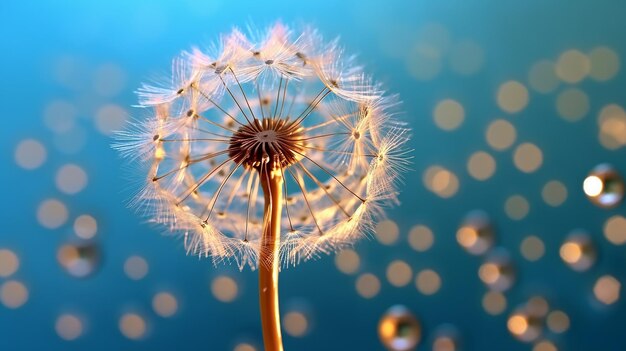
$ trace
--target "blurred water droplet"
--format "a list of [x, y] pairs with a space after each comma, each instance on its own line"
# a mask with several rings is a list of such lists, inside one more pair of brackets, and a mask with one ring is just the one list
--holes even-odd
[[549, 310], [549, 305], [545, 298], [538, 296], [534, 296], [527, 301], [526, 305], [526, 309], [529, 314], [537, 317], [544, 318], [548, 314]]
[[496, 97], [498, 105], [503, 111], [510, 113], [516, 113], [522, 110], [527, 106], [529, 99], [529, 94], [527, 88], [521, 83], [517, 81], [508, 81], [499, 86]]
[[57, 253], [57, 259], [62, 268], [70, 275], [77, 278], [84, 278], [93, 274], [98, 267], [100, 259], [100, 248], [94, 243], [82, 243], [78, 244], [66, 244], [60, 247]]
[[61, 314], [57, 319], [55, 323], [55, 329], [59, 337], [65, 340], [69, 341], [74, 340], [78, 338], [82, 335], [84, 327], [81, 318], [75, 315], [71, 314]]
[[510, 333], [517, 339], [524, 342], [530, 342], [535, 340], [540, 336], [542, 331], [541, 318], [537, 316], [534, 316], [528, 312], [525, 308], [519, 308], [510, 315], [507, 322], [507, 326]]
[[18, 256], [12, 251], [8, 249], [0, 249], [0, 277], [5, 278], [10, 276], [18, 270], [20, 263]]
[[565, 263], [571, 268], [576, 271], [586, 271], [593, 265], [596, 259], [596, 251], [589, 235], [583, 231], [577, 230], [570, 233], [560, 248], [560, 256]]
[[37, 219], [40, 224], [44, 227], [50, 229], [55, 229], [60, 227], [67, 221], [68, 217], [68, 210], [66, 206], [61, 201], [54, 199], [48, 199], [41, 202], [37, 210]]
[[457, 241], [469, 254], [479, 255], [483, 254], [493, 246], [494, 240], [494, 229], [488, 216], [484, 211], [476, 210], [467, 214], [457, 231]]
[[606, 208], [612, 208], [617, 206], [622, 201], [624, 193], [624, 183], [620, 174], [610, 164], [600, 164], [592, 169], [592, 170], [585, 179], [583, 183], [583, 189], [588, 198], [591, 202], [599, 207]]
[[365, 273], [360, 275], [357, 279], [355, 286], [358, 294], [362, 297], [368, 299], [375, 297], [380, 291], [381, 286], [380, 281], [376, 276], [370, 273]]
[[0, 287], [0, 303], [7, 308], [11, 309], [15, 309], [19, 308], [25, 304], [28, 300], [29, 296], [29, 290], [22, 282], [11, 280], [3, 283]]
[[285, 330], [287, 334], [293, 337], [302, 337], [306, 335], [309, 331], [310, 327], [309, 317], [302, 311], [293, 310], [288, 312], [283, 316], [282, 321]]
[[391, 351], [405, 351], [412, 350], [417, 346], [421, 339], [422, 335], [422, 329], [420, 323], [415, 317], [405, 306], [399, 305], [395, 305], [388, 309], [382, 317], [378, 326], [378, 332], [380, 340], [387, 349]]
[[153, 297], [152, 304], [153, 309], [157, 315], [165, 318], [174, 316], [178, 310], [178, 301], [172, 293], [163, 291], [158, 293]]
[[568, 330], [570, 325], [570, 320], [568, 315], [564, 311], [554, 310], [548, 315], [546, 320], [548, 328], [554, 333], [562, 333]]
[[479, 269], [479, 278], [491, 289], [497, 291], [506, 291], [513, 285], [515, 278], [515, 272], [508, 252], [502, 249], [496, 249], [486, 259]]
[[497, 315], [501, 314], [505, 310], [507, 306], [507, 302], [506, 298], [502, 293], [494, 291], [488, 291], [483, 297], [482, 301], [482, 305], [486, 312], [491, 315]]
[[216, 299], [222, 302], [227, 303], [234, 301], [237, 297], [239, 293], [239, 288], [237, 282], [232, 278], [228, 276], [223, 275], [215, 278], [211, 283], [211, 289], [212, 293]]
[[435, 338], [433, 342], [432, 349], [434, 351], [455, 351], [460, 349], [460, 340], [459, 333], [456, 327], [450, 324], [445, 324], [436, 328], [435, 333]]
[[412, 278], [412, 270], [410, 266], [405, 262], [401, 260], [395, 260], [387, 266], [386, 273], [387, 279], [392, 286], [397, 287], [401, 287], [405, 286], [409, 284]]
[[124, 336], [130, 339], [137, 340], [142, 338], [145, 336], [147, 329], [147, 325], [145, 319], [141, 315], [134, 313], [126, 313], [120, 318], [119, 323], [119, 328]]
[[438, 273], [433, 270], [429, 269], [424, 269], [417, 274], [415, 281], [416, 286], [419, 292], [425, 295], [432, 295], [436, 293], [440, 290], [442, 283], [441, 278]]
[[35, 169], [41, 166], [45, 161], [47, 157], [47, 151], [45, 147], [39, 141], [32, 139], [25, 139], [20, 142], [16, 147], [14, 156], [15, 160], [19, 167], [29, 170]]
[[139, 280], [145, 277], [149, 270], [149, 266], [147, 262], [143, 257], [137, 256], [132, 256], [125, 260], [124, 267], [124, 272], [130, 279], [135, 280]]
[[610, 275], [604, 275], [597, 280], [593, 288], [593, 292], [596, 299], [605, 305], [609, 305], [614, 303], [618, 301], [620, 296], [621, 284], [616, 278]]
[[358, 254], [354, 250], [350, 249], [344, 249], [336, 254], [335, 259], [335, 264], [340, 272], [347, 274], [353, 274], [357, 272], [359, 268], [360, 264], [360, 258]]

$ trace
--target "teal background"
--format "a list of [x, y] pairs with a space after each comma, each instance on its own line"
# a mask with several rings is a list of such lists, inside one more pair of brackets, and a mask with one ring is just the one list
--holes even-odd
[[[625, 58], [626, 3], [617, 1], [464, 1], [312, 1], [308, 2], [252, 1], [122, 1], [65, 1], [1, 2], [0, 7], [0, 70], [2, 114], [0, 128], [0, 191], [4, 199], [0, 213], [0, 247], [8, 247], [20, 256], [20, 270], [13, 276], [29, 287], [29, 301], [16, 311], [0, 306], [0, 350], [231, 350], [243, 340], [260, 347], [255, 273], [186, 256], [181, 242], [160, 235], [124, 205], [133, 190], [120, 158], [110, 146], [112, 139], [97, 132], [92, 123], [94, 111], [105, 102], [119, 105], [137, 115], [135, 89], [150, 77], [167, 74], [172, 57], [195, 44], [207, 44], [233, 26], [266, 26], [279, 19], [287, 23], [311, 23], [329, 38], [339, 35], [347, 51], [357, 53], [370, 72], [403, 100], [404, 118], [413, 130], [414, 170], [407, 174], [400, 205], [387, 214], [400, 226], [400, 240], [393, 246], [383, 246], [374, 239], [360, 242], [355, 246], [363, 261], [359, 272], [372, 272], [383, 282], [380, 294], [369, 301], [356, 295], [355, 278], [338, 272], [331, 256], [284, 271], [281, 276], [281, 303], [307, 306], [313, 326], [304, 338], [285, 337], [286, 350], [383, 350], [376, 333], [377, 322], [386, 309], [395, 304], [407, 305], [422, 323], [425, 332], [419, 350], [430, 350], [434, 330], [443, 323], [452, 323], [460, 332], [463, 350], [530, 350], [533, 346], [514, 340], [505, 327], [508, 313], [535, 294], [543, 295], [553, 308], [567, 311], [572, 326], [565, 334], [544, 334], [561, 350], [624, 350], [626, 311], [622, 298], [614, 305], [602, 307], [593, 301], [592, 286], [600, 275], [611, 274], [623, 283], [626, 277], [624, 248], [612, 245], [602, 236], [602, 224], [613, 214], [625, 214], [623, 205], [608, 211], [591, 205], [582, 191], [582, 180], [597, 163], [608, 162], [625, 172], [624, 149], [610, 151], [598, 144], [596, 114], [606, 103], [626, 104], [625, 76], [621, 71], [612, 81], [601, 83], [586, 80], [576, 85], [590, 96], [590, 114], [575, 124], [558, 119], [554, 106], [555, 94], [542, 95], [531, 91], [530, 103], [519, 115], [509, 116], [496, 105], [495, 95], [499, 84], [512, 78], [525, 83], [530, 65], [542, 58], [556, 59], [561, 52], [573, 48], [585, 51], [604, 44]], [[508, 312], [495, 317], [485, 314], [480, 299], [487, 290], [476, 274], [482, 259], [466, 254], [456, 242], [455, 232], [465, 213], [478, 207], [490, 213], [497, 229], [497, 244], [510, 251], [519, 273], [515, 285], [507, 294]], [[471, 39], [483, 48], [486, 61], [478, 73], [463, 77], [444, 67], [438, 76], [428, 81], [417, 80], [408, 72], [406, 59], [420, 27], [433, 22], [446, 26], [452, 38]], [[485, 127], [496, 117], [513, 121], [520, 141], [534, 142], [544, 153], [543, 167], [529, 175], [515, 169], [510, 152], [491, 152], [498, 165], [495, 176], [484, 183], [471, 179], [466, 170], [467, 157], [476, 150], [490, 150], [484, 138]], [[100, 225], [97, 240], [104, 256], [97, 272], [87, 279], [72, 278], [56, 263], [56, 249], [72, 236], [71, 219], [83, 212], [93, 213]], [[123, 69], [126, 77], [123, 92], [109, 99], [96, 96], [90, 88], [89, 76], [79, 77], [74, 86], [61, 84], [54, 73], [55, 62], [68, 55], [77, 59], [86, 73], [103, 63], [114, 63]], [[76, 102], [86, 142], [78, 153], [66, 154], [55, 150], [52, 133], [43, 123], [44, 106], [55, 98]], [[558, 248], [570, 230], [582, 227], [590, 232], [601, 254], [592, 270], [579, 274], [566, 267], [558, 256]], [[386, 266], [394, 259], [406, 260], [415, 272], [430, 267], [442, 276], [442, 289], [434, 296], [422, 296], [412, 283], [402, 288], [392, 287], [385, 279]], [[443, 199], [428, 191], [421, 182], [424, 170], [434, 164], [444, 165], [460, 178], [460, 191], [450, 199]], [[54, 186], [54, 172], [68, 161], [81, 165], [89, 175], [88, 188], [73, 197], [60, 193]], [[466, 113], [464, 124], [455, 132], [443, 132], [433, 123], [432, 109], [442, 98], [453, 98], [462, 103]], [[15, 147], [23, 138], [36, 138], [48, 147], [46, 164], [33, 172], [18, 168], [13, 158]], [[70, 220], [58, 230], [43, 229], [34, 216], [39, 202], [50, 197], [60, 198], [69, 208]], [[53, 327], [57, 315], [72, 310], [85, 317], [86, 329], [79, 339], [69, 342], [58, 338]], [[138, 341], [128, 340], [118, 331], [118, 318], [129, 309], [144, 315], [149, 327], [146, 337]], [[232, 304], [219, 303], [208, 289], [211, 279], [220, 274], [230, 275], [238, 281], [240, 294]], [[159, 318], [151, 309], [152, 295], [163, 288], [174, 292], [179, 300], [179, 311], [172, 319]], [[406, 242], [407, 233], [414, 224], [427, 224], [436, 235], [433, 248], [423, 253], [414, 252]], [[566, 184], [569, 195], [564, 205], [552, 209], [541, 200], [541, 186], [553, 178]], [[505, 199], [514, 193], [524, 194], [531, 204], [530, 215], [520, 222], [511, 221], [502, 210]], [[521, 240], [528, 234], [540, 235], [546, 246], [546, 255], [538, 262], [527, 262], [518, 251]], [[148, 260], [151, 270], [144, 280], [131, 281], [123, 273], [124, 260], [135, 253]]]

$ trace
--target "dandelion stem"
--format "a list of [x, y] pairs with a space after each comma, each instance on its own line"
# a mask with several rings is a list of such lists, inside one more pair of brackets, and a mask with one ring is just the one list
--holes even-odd
[[278, 295], [278, 278], [280, 261], [278, 256], [280, 244], [281, 217], [283, 197], [283, 178], [280, 169], [271, 170], [265, 169], [265, 180], [261, 181], [265, 201], [264, 210], [264, 217], [263, 234], [261, 242], [259, 273], [259, 299], [265, 351], [283, 351], [281, 332]]

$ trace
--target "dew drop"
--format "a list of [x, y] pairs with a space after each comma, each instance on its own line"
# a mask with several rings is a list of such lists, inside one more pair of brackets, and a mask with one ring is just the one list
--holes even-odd
[[624, 193], [624, 183], [620, 174], [609, 164], [600, 164], [591, 170], [591, 171], [585, 179], [583, 183], [583, 190], [590, 201], [598, 207], [607, 208], [612, 208], [617, 206], [622, 201]]
[[559, 251], [561, 259], [572, 269], [576, 271], [586, 271], [593, 265], [596, 259], [596, 251], [589, 235], [581, 230], [576, 230], [569, 234], [565, 241], [561, 246]]
[[467, 214], [457, 231], [457, 242], [469, 253], [475, 255], [479, 255], [483, 254], [493, 246], [494, 240], [494, 229], [488, 216], [484, 211], [476, 210]]
[[509, 289], [513, 285], [515, 278], [515, 272], [510, 258], [507, 252], [501, 249], [495, 250], [489, 255], [481, 266], [480, 266], [478, 274], [480, 278], [490, 289], [501, 292]]
[[57, 259], [62, 268], [70, 275], [77, 278], [84, 278], [93, 274], [98, 269], [100, 258], [100, 248], [94, 243], [83, 243], [79, 244], [65, 244], [61, 246], [57, 252]]
[[514, 311], [508, 318], [507, 325], [509, 332], [517, 339], [524, 342], [531, 342], [535, 340], [540, 336], [542, 331], [541, 324], [541, 318], [530, 313], [523, 307]]
[[436, 328], [434, 333], [436, 338], [433, 340], [432, 351], [455, 351], [460, 349], [459, 333], [456, 327], [450, 324], [445, 324]]
[[388, 309], [382, 317], [378, 326], [378, 332], [380, 340], [386, 348], [392, 351], [407, 351], [412, 350], [417, 346], [421, 339], [422, 335], [422, 329], [420, 323], [415, 317], [405, 306], [399, 305], [395, 305]]

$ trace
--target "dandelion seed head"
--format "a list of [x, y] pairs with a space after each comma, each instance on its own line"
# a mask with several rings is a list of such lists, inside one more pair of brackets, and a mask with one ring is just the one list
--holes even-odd
[[125, 157], [141, 165], [145, 180], [131, 204], [152, 221], [183, 237], [187, 253], [203, 257], [211, 257], [216, 263], [234, 260], [240, 268], [259, 266], [261, 243], [264, 227], [264, 208], [269, 200], [266, 192], [270, 177], [281, 176], [284, 199], [280, 222], [281, 230], [279, 257], [283, 266], [290, 266], [351, 245], [358, 239], [372, 233], [374, 221], [383, 216], [385, 207], [397, 201], [397, 188], [410, 160], [409, 150], [404, 147], [410, 132], [396, 119], [397, 97], [387, 95], [335, 41], [328, 43], [313, 29], [296, 30], [278, 22], [265, 30], [250, 29], [246, 34], [236, 28], [207, 49], [193, 48], [173, 60], [171, 77], [141, 86], [138, 92], [140, 106], [148, 108], [148, 118], [130, 120], [126, 129], [118, 133], [115, 147]]

